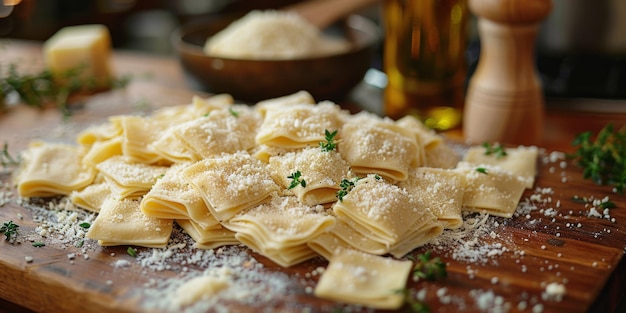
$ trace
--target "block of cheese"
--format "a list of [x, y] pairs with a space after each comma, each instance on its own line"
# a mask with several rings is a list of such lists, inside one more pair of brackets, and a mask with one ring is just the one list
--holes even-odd
[[[111, 54], [111, 38], [109, 30], [105, 25], [95, 24], [90, 24], [86, 25], [70, 26], [61, 29], [48, 39], [44, 44], [44, 56], [47, 67], [55, 77], [57, 79], [65, 80], [68, 72], [72, 70], [76, 70], [82, 80], [92, 80], [96, 87], [105, 87], [110, 84], [112, 73], [112, 69], [110, 64]], [[82, 81], [86, 83], [92, 83], [89, 81]]]

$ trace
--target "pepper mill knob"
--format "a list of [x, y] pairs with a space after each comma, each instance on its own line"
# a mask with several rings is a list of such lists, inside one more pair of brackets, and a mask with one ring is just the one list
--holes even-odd
[[544, 111], [544, 104], [542, 88], [537, 72], [534, 60], [534, 52], [535, 42], [540, 23], [552, 9], [552, 0], [468, 0], [469, 9], [478, 17], [478, 31], [481, 42], [480, 57], [475, 71], [469, 81], [467, 90], [463, 126], [463, 132], [467, 143], [497, 142], [509, 144], [535, 145], [540, 142], [543, 129]]

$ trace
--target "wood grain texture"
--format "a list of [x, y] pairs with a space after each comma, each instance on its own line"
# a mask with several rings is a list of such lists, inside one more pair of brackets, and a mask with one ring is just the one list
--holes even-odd
[[[612, 194], [609, 187], [597, 186], [581, 178], [581, 171], [570, 163], [563, 169], [559, 163], [544, 164], [540, 162], [536, 187], [552, 188], [551, 203], [537, 204], [537, 209], [511, 219], [491, 218], [491, 232], [480, 239], [482, 245], [502, 244], [501, 254], [487, 258], [487, 262], [468, 262], [455, 260], [453, 248], [423, 247], [412, 253], [417, 254], [431, 248], [448, 263], [448, 278], [437, 282], [409, 281], [408, 286], [412, 292], [422, 291], [425, 301], [433, 312], [484, 312], [500, 307], [509, 312], [531, 312], [535, 305], [542, 305], [542, 312], [615, 312], [624, 296], [626, 233], [626, 201], [624, 197]], [[176, 271], [146, 271], [126, 253], [126, 247], [94, 247], [88, 251], [89, 259], [82, 257], [80, 249], [51, 244], [37, 249], [28, 242], [14, 245], [2, 240], [0, 244], [0, 298], [9, 301], [7, 312], [153, 312], [141, 309], [139, 293], [151, 279], [163, 280], [178, 275]], [[0, 141], [8, 141], [13, 152], [23, 149], [28, 141], [36, 138], [51, 139], [65, 137], [73, 138], [79, 128], [105, 119], [109, 115], [135, 111], [143, 107], [134, 106], [135, 101], [143, 100], [153, 106], [187, 103], [195, 92], [187, 90], [179, 80], [166, 81], [179, 73], [172, 59], [141, 59], [131, 55], [118, 56], [115, 64], [126, 71], [141, 71], [162, 64], [163, 71], [153, 81], [134, 81], [127, 89], [99, 95], [89, 99], [68, 123], [64, 123], [54, 108], [41, 111], [25, 107], [13, 108], [0, 116]], [[319, 276], [302, 279], [319, 267], [326, 267], [326, 261], [315, 259], [287, 269], [281, 268], [262, 256], [251, 253], [268, 271], [283, 273], [301, 282], [289, 295], [276, 295], [274, 311], [295, 312], [307, 307], [312, 312], [329, 312], [342, 306], [334, 302], [316, 298], [305, 290], [314, 285]], [[547, 150], [571, 150], [569, 143], [577, 131], [588, 130], [596, 131], [608, 122], [621, 126], [626, 124], [626, 115], [563, 112], [548, 112], [545, 136]], [[30, 210], [12, 200], [0, 207], [0, 222], [11, 220], [18, 222], [22, 235], [33, 233], [37, 225]], [[613, 220], [588, 216], [589, 209], [570, 200], [573, 195], [600, 198], [607, 196], [618, 206], [609, 212]], [[546, 283], [562, 281], [568, 290], [562, 301], [543, 300]], [[231, 310], [239, 312], [254, 312], [265, 308], [232, 303]], [[495, 296], [485, 309], [477, 305], [477, 299], [487, 299], [490, 293]], [[119, 268], [112, 264], [121, 259], [129, 261], [131, 266]], [[558, 212], [554, 217], [546, 215], [544, 209], [553, 208]], [[32, 264], [25, 261], [26, 255], [34, 258]], [[527, 198], [536, 192], [529, 190], [523, 196]], [[4, 173], [0, 178], [6, 182], [10, 177]], [[67, 256], [73, 253], [78, 253], [72, 261]], [[460, 134], [449, 133], [452, 138]]]
[[[582, 180], [580, 170], [571, 165], [565, 170], [569, 181], [563, 184], [561, 171], [550, 174], [549, 167], [560, 164], [541, 165], [536, 186], [553, 189], [553, 203], [538, 206], [538, 210], [510, 219], [494, 218], [489, 221], [500, 225], [492, 229], [495, 238], [486, 238], [485, 244], [500, 244], [507, 249], [500, 255], [488, 258], [486, 262], [471, 263], [455, 260], [450, 249], [434, 249], [448, 264], [448, 278], [435, 282], [409, 282], [408, 286], [412, 291], [426, 290], [425, 302], [436, 312], [449, 312], [461, 309], [468, 311], [481, 311], [472, 292], [493, 293], [511, 308], [508, 312], [517, 312], [519, 303], [528, 303], [527, 312], [536, 304], [543, 305], [543, 312], [597, 312], [598, 306], [608, 313], [614, 309], [623, 293], [623, 256], [626, 245], [626, 202], [623, 197], [612, 195], [607, 187], [601, 187]], [[89, 259], [83, 259], [80, 249], [50, 245], [40, 248], [33, 247], [29, 242], [14, 245], [1, 241], [0, 276], [4, 278], [0, 288], [1, 297], [38, 312], [142, 312], [136, 290], [141, 290], [150, 278], [165, 279], [176, 275], [176, 271], [146, 272], [127, 254], [124, 247], [100, 247], [88, 253]], [[305, 293], [305, 283], [297, 293], [278, 300], [279, 306], [290, 312], [307, 306], [315, 312], [341, 306]], [[574, 195], [601, 198], [608, 195], [618, 207], [610, 211], [615, 221], [594, 217], [588, 217], [583, 205], [569, 201]], [[4, 205], [0, 211], [0, 221], [15, 220], [20, 226], [20, 234], [32, 233], [37, 225], [32, 220], [31, 211], [12, 202]], [[316, 259], [284, 270], [263, 257], [253, 254], [268, 270], [284, 272], [295, 277], [303, 277], [320, 266], [325, 267], [326, 261]], [[558, 282], [566, 285], [567, 293], [561, 302], [541, 299], [546, 283]], [[562, 202], [554, 218], [545, 216], [540, 210], [555, 206], [557, 199]], [[132, 263], [130, 267], [116, 268], [113, 263], [123, 258]], [[238, 308], [248, 313], [261, 308], [247, 306]], [[25, 261], [26, 255], [34, 258], [32, 264]], [[67, 257], [72, 253], [78, 254], [72, 261]], [[420, 248], [412, 254], [424, 252], [426, 248]], [[17, 222], [18, 213], [25, 217]], [[534, 192], [528, 191], [524, 197], [528, 197]], [[455, 300], [445, 300], [447, 295]]]

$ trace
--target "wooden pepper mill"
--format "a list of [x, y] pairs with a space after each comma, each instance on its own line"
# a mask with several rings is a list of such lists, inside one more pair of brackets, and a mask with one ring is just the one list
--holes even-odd
[[463, 126], [464, 137], [468, 143], [476, 144], [486, 142], [497, 142], [505, 144], [535, 145], [540, 143], [543, 128], [544, 112], [544, 103], [541, 83], [538, 76], [534, 59], [535, 42], [540, 23], [552, 9], [552, 0], [468, 0], [469, 10], [478, 17], [478, 31], [481, 42], [480, 58], [475, 71], [469, 81], [466, 97]]

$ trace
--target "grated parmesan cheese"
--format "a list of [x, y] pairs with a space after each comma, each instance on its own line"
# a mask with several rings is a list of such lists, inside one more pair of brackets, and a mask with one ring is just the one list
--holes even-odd
[[324, 36], [319, 29], [297, 14], [279, 11], [268, 10], [266, 11], [253, 11], [231, 24], [226, 28], [207, 40], [204, 49], [206, 54], [216, 56], [245, 59], [293, 59], [333, 53], [346, 50], [348, 46], [346, 41]]

